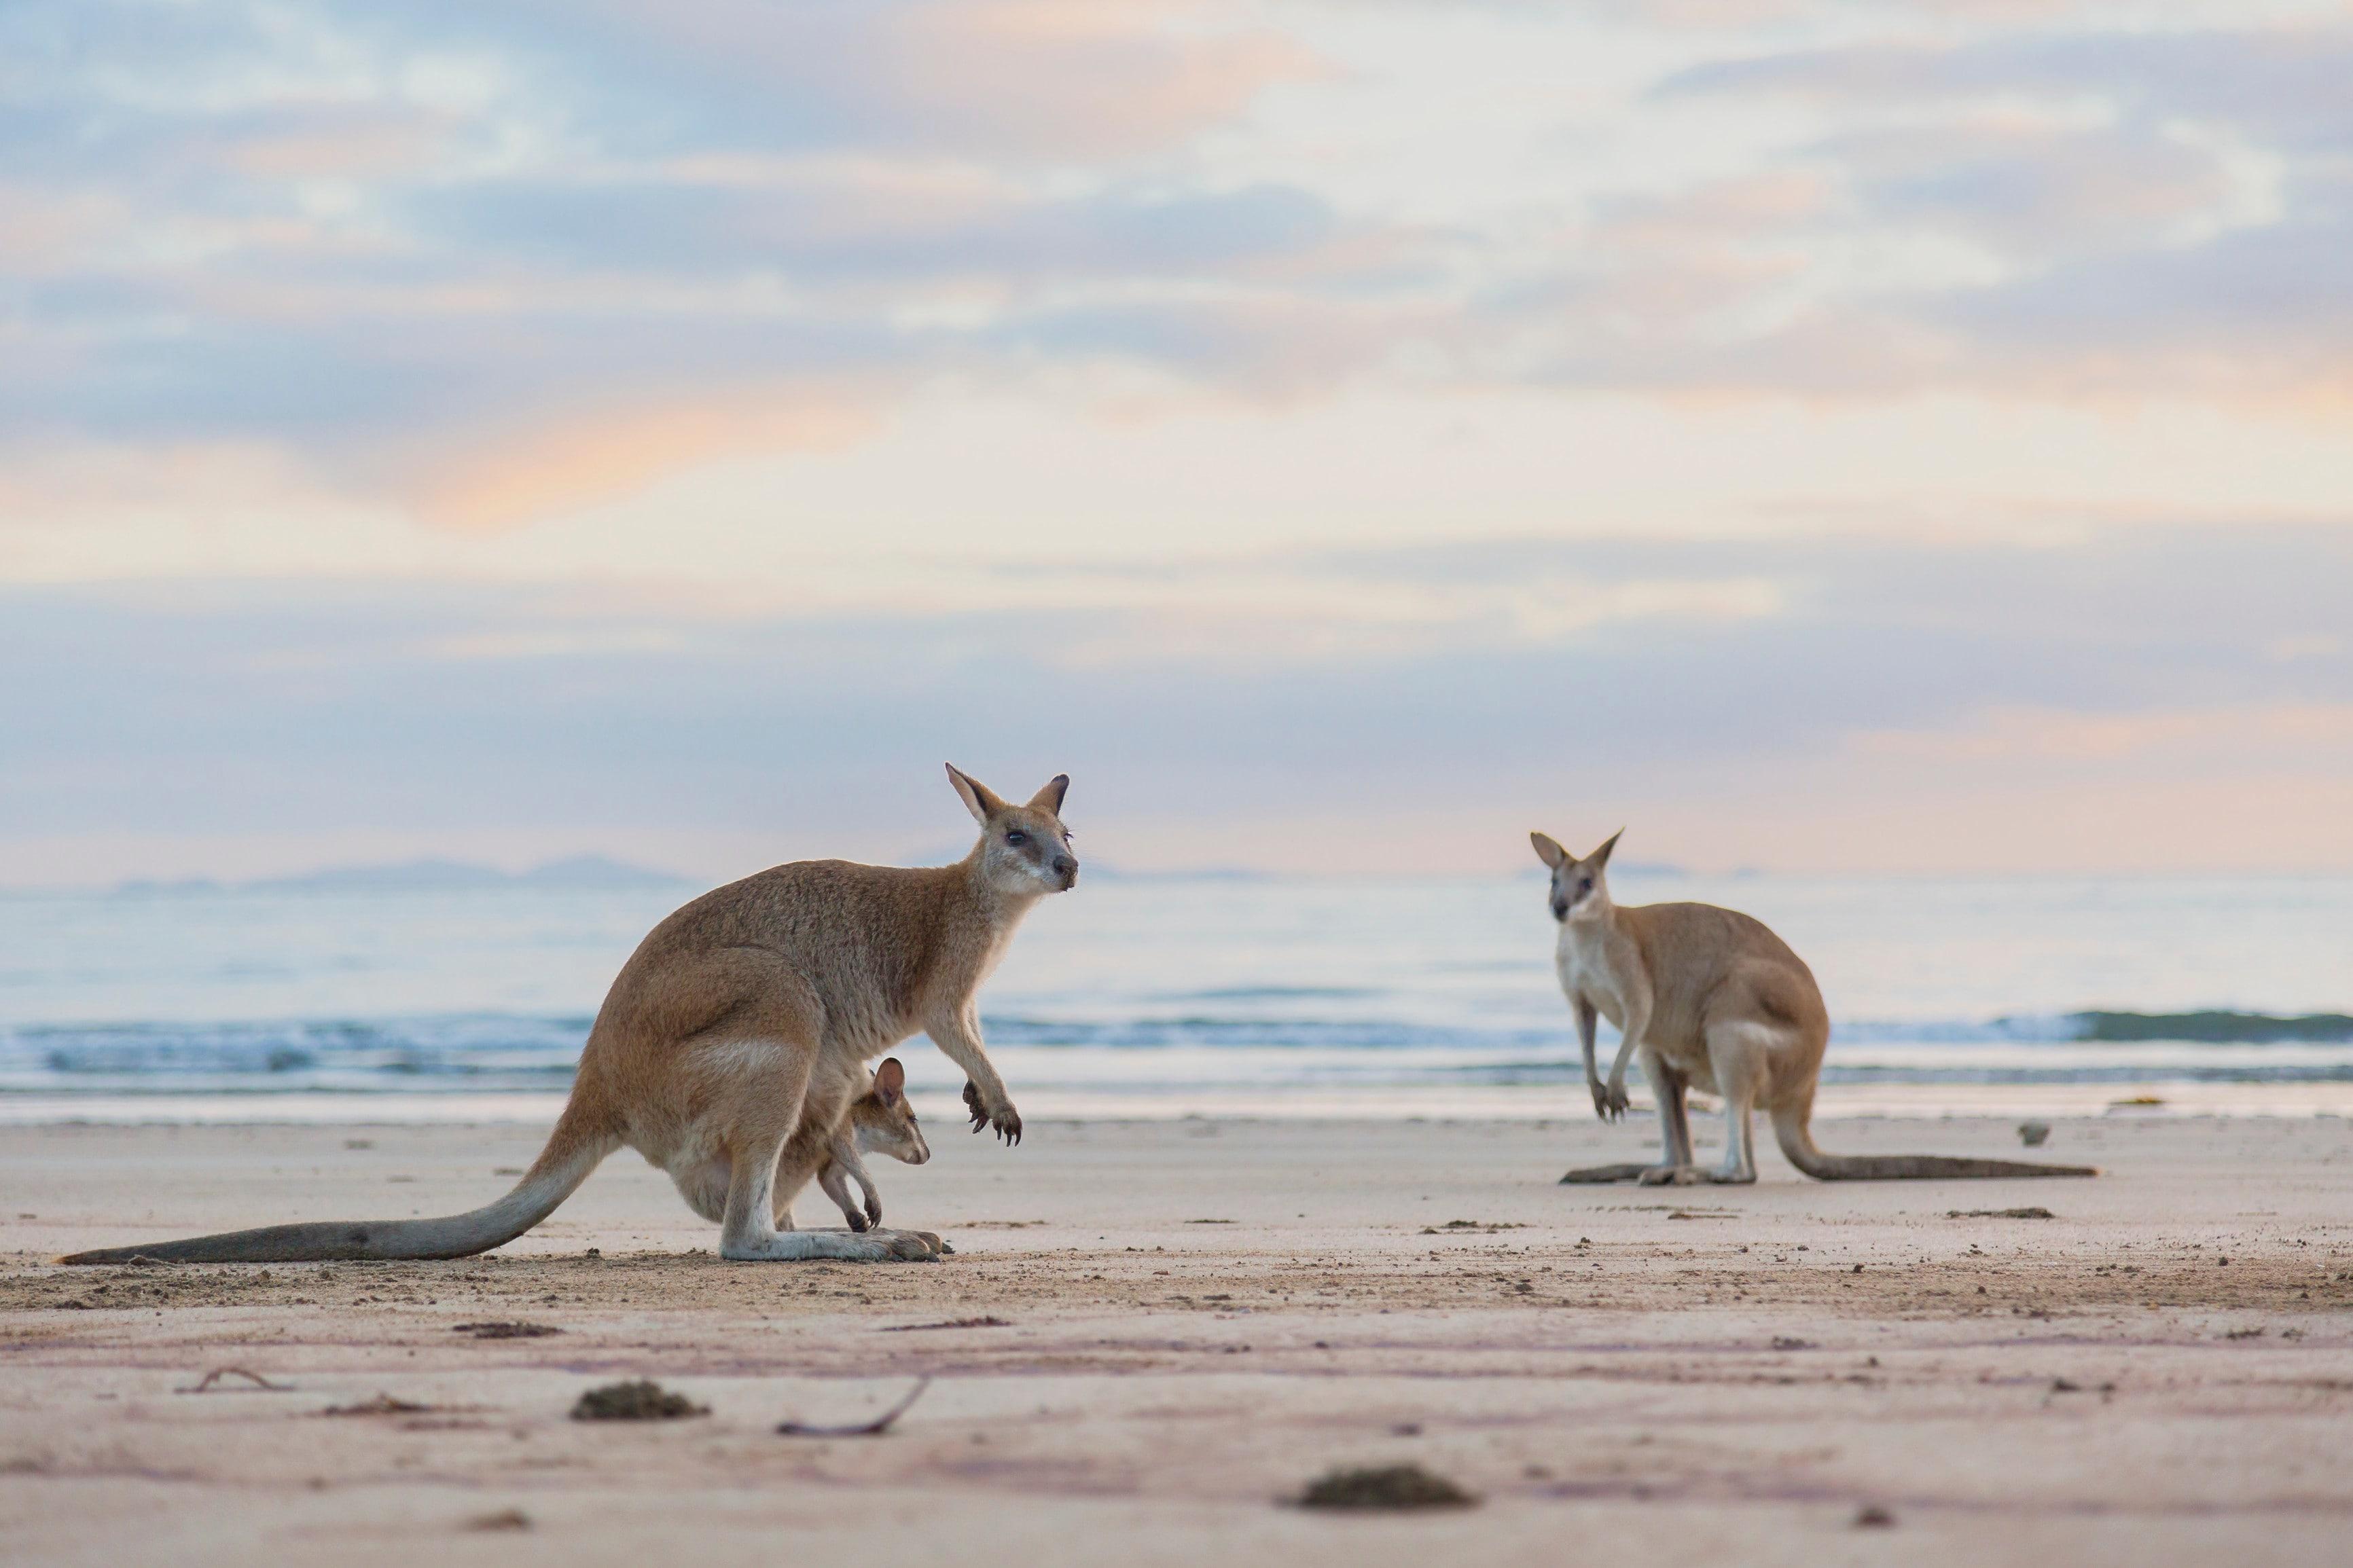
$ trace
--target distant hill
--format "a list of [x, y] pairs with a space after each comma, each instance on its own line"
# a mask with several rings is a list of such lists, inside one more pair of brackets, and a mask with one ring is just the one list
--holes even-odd
[[322, 868], [310, 873], [227, 884], [209, 879], [125, 881], [115, 888], [118, 893], [151, 895], [214, 892], [227, 890], [274, 892], [454, 891], [501, 889], [607, 890], [687, 886], [691, 879], [670, 873], [632, 865], [598, 855], [587, 854], [554, 860], [519, 873], [483, 865], [431, 858], [383, 865]]
[[[1082, 881], [1196, 881], [1251, 882], [1275, 879], [1265, 873], [1243, 868], [1219, 867], [1164, 870], [1132, 870], [1092, 858], [1081, 851]], [[918, 867], [947, 865], [961, 861], [972, 847], [970, 839], [941, 842], [911, 852], [892, 864]]]
[[547, 888], [648, 888], [678, 886], [694, 880], [675, 873], [628, 864], [600, 855], [586, 854], [548, 862], [515, 876], [514, 880], [521, 885]]
[[[1687, 868], [1677, 863], [1630, 860], [1621, 863], [1613, 860], [1608, 868], [1611, 876], [1663, 879], [1689, 878], [1695, 874]], [[1514, 873], [1518, 880], [1547, 880], [1551, 873], [1542, 865], [1532, 865]], [[1735, 872], [1734, 875], [1753, 875], [1753, 872]]]

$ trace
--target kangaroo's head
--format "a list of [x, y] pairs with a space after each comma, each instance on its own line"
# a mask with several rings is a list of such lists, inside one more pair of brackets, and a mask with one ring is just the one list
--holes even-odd
[[878, 1066], [868, 1091], [850, 1103], [849, 1114], [859, 1149], [882, 1154], [907, 1163], [920, 1165], [928, 1160], [930, 1152], [904, 1092], [904, 1069], [896, 1058], [888, 1058]]
[[1623, 829], [1582, 858], [1569, 855], [1556, 841], [1542, 832], [1532, 832], [1531, 837], [1536, 855], [1551, 870], [1549, 902], [1555, 921], [1565, 922], [1603, 918], [1611, 907], [1604, 872], [1610, 855]]
[[983, 878], [1001, 893], [1028, 897], [1067, 890], [1075, 885], [1080, 868], [1059, 815], [1069, 784], [1067, 775], [1057, 775], [1023, 805], [1012, 805], [951, 764], [947, 770], [953, 786], [981, 826], [983, 835], [975, 851]]

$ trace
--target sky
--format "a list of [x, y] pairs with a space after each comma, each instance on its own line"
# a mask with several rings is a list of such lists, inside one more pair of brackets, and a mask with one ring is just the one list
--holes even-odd
[[2353, 872], [2353, 19], [2341, 3], [2097, 0], [584, 0], [403, 5], [14, 0], [0, 35], [0, 885], [270, 873], [436, 853], [515, 866], [589, 849], [718, 879], [801, 855], [897, 859], [956, 853], [969, 833], [943, 761], [1020, 796], [1063, 771], [1082, 853], [1114, 868], [1479, 875], [1523, 868], [1528, 827], [1698, 868], [1941, 874]]

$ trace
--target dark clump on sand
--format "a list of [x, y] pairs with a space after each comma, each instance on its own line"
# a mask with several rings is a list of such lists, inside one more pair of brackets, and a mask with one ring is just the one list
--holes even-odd
[[666, 1391], [651, 1380], [638, 1380], [601, 1386], [582, 1394], [570, 1414], [574, 1420], [664, 1420], [709, 1415], [708, 1407], [696, 1405], [685, 1395]]
[[450, 1331], [467, 1334], [476, 1339], [491, 1340], [543, 1337], [561, 1333], [562, 1330], [554, 1326], [518, 1321], [498, 1321], [455, 1324]]
[[528, 1515], [518, 1509], [510, 1509], [477, 1516], [468, 1521], [465, 1526], [468, 1531], [525, 1531], [532, 1528], [532, 1522]]
[[1479, 1500], [1449, 1481], [1412, 1464], [1388, 1467], [1337, 1468], [1311, 1483], [1296, 1501], [1303, 1508], [1345, 1510], [1401, 1510], [1473, 1506]]

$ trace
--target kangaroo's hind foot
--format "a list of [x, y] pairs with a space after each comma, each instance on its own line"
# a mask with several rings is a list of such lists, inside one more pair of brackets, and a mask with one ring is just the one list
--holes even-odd
[[797, 1261], [815, 1259], [870, 1262], [933, 1262], [952, 1251], [937, 1236], [929, 1233], [892, 1230], [873, 1230], [866, 1232], [790, 1230], [722, 1244], [721, 1257], [732, 1261]]
[[1651, 1166], [1636, 1162], [1571, 1169], [1559, 1179], [1559, 1184], [1604, 1184], [1637, 1181]]

